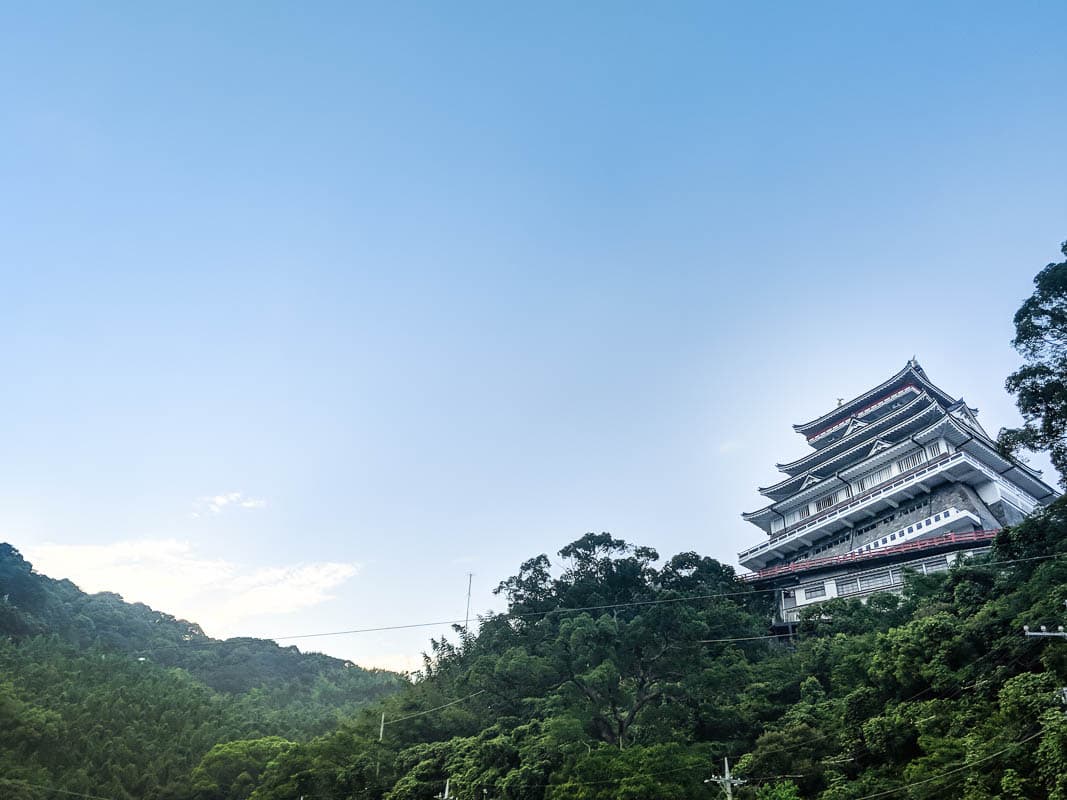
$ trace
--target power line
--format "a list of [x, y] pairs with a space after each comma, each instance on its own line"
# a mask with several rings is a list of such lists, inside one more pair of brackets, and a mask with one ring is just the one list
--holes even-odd
[[615, 784], [637, 777], [652, 778], [692, 771], [707, 768], [704, 763], [650, 773], [636, 772], [618, 778], [590, 780], [569, 780], [563, 783], [538, 785], [530, 788], [548, 788], [572, 785], [581, 785], [585, 786]]
[[[828, 732], [807, 738], [801, 742], [767, 751], [770, 754], [783, 754], [807, 746], [812, 742], [821, 741], [837, 735], [837, 732]], [[900, 701], [899, 705], [910, 703], [935, 689], [935, 687], [931, 685]], [[959, 686], [950, 692], [944, 699], [952, 699], [965, 690], [974, 688], [982, 682], [978, 681], [973, 684]], [[996, 654], [994, 650], [990, 651], [970, 662], [968, 666], [973, 666]], [[1010, 667], [1021, 661], [1024, 655], [1018, 655], [1005, 665]]]
[[382, 727], [422, 716], [456, 705], [486, 692], [488, 690], [480, 690], [465, 697], [457, 699], [433, 708], [401, 717], [396, 719], [387, 720], [382, 723]]
[[971, 762], [964, 763], [956, 768], [920, 781], [908, 783], [894, 788], [855, 798], [855, 800], [873, 800], [873, 798], [883, 797], [903, 790], [923, 785], [971, 768], [999, 756], [1016, 747], [1026, 743], [1041, 735], [1045, 731], [1039, 730], [1037, 732], [1019, 741], [1011, 743], [1006, 747], [996, 752]]
[[[653, 778], [706, 768], [702, 763], [688, 766], [650, 773], [636, 772], [618, 778], [583, 781], [572, 780], [562, 784], [545, 784], [537, 788], [548, 788], [552, 786], [581, 785], [600, 785], [613, 784], [638, 777]], [[960, 768], [924, 781], [905, 785], [880, 793], [863, 797], [855, 800], [867, 800], [914, 786], [920, 785], [955, 773], [1001, 754], [1011, 748], [1026, 743], [1041, 734], [1040, 730], [1036, 734], [1018, 742], [1013, 743], [1003, 750], [979, 760], [962, 766]], [[767, 754], [781, 754], [837, 734], [828, 733], [812, 737], [798, 744], [767, 751]], [[746, 781], [759, 783], [790, 778], [810, 777], [805, 775], [790, 774], [761, 777], [747, 777]], [[899, 702], [907, 703], [930, 691], [933, 687], [927, 688]], [[952, 697], [969, 688], [973, 688], [974, 684], [967, 686], [959, 686], [947, 696]], [[995, 654], [991, 651], [973, 661], [972, 665]], [[1022, 657], [1017, 657], [1008, 664], [1016, 663]], [[811, 773], [811, 777], [822, 773]]]
[[794, 636], [795, 634], [784, 633], [786, 634], [775, 634], [744, 637], [721, 638], [700, 640], [694, 640], [698, 643], [722, 643], [774, 639]]
[[[778, 588], [768, 588], [678, 597], [631, 601], [567, 608], [561, 608], [532, 612], [503, 612], [490, 615], [492, 619], [523, 619], [561, 614], [576, 613], [634, 607], [640, 607], [735, 597], [778, 592]], [[263, 637], [275, 641], [283, 641], [410, 629], [451, 625], [462, 625], [469, 620], [454, 619], [435, 621], [403, 624], [268, 637]], [[1025, 558], [977, 563], [972, 566], [991, 566], [1067, 557], [1067, 552]]]
[[88, 800], [115, 800], [112, 798], [97, 795], [89, 794], [31, 783], [24, 780], [4, 778], [0, 777], [0, 782], [18, 785], [33, 789], [81, 798]]
[[[488, 619], [500, 620], [513, 619], [523, 619], [561, 614], [576, 613], [633, 607], [640, 607], [735, 597], [778, 592], [778, 588], [769, 588], [668, 598], [654, 599], [555, 609], [533, 612], [504, 612], [492, 614]], [[257, 641], [286, 641], [433, 627], [464, 625], [470, 620], [451, 619], [437, 621], [387, 625], [371, 627], [267, 637], [235, 637]], [[230, 644], [229, 640], [211, 640], [204, 641], [188, 641], [156, 646], [141, 650], [146, 652], [159, 650], [204, 647], [215, 647]], [[1003, 565], [1060, 558], [1067, 558], [1067, 553], [1057, 553], [1040, 556], [976, 563], [975, 567]], [[705, 643], [736, 641], [754, 641], [760, 639], [787, 638], [790, 634], [773, 634], [759, 637], [739, 637], [732, 639], [710, 640], [699, 640]]]
[[[519, 619], [581, 612], [699, 601], [711, 599], [752, 595], [778, 591], [775, 589], [751, 589], [742, 591], [634, 601], [629, 601], [579, 607], [559, 608], [535, 612], [503, 612], [491, 615], [491, 619]], [[275, 641], [285, 641], [289, 640], [354, 634], [423, 627], [463, 624], [464, 620], [451, 620], [376, 627], [270, 637]]]

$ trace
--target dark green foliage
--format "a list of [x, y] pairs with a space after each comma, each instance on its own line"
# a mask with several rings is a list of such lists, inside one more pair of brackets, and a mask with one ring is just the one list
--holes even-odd
[[[193, 676], [197, 670], [219, 683], [224, 667], [271, 658], [268, 642], [232, 641], [214, 661], [199, 662], [186, 652], [181, 667], [169, 666], [162, 647], [124, 633], [130, 651], [73, 644], [86, 622], [71, 623], [74, 632], [42, 636], [43, 615], [25, 613], [10, 597], [45, 608], [54, 583], [12, 567], [18, 555], [8, 550], [9, 614], [19, 632], [0, 652], [0, 775], [109, 797], [198, 800], [431, 800], [448, 780], [460, 800], [647, 800], [713, 797], [703, 782], [728, 756], [747, 783], [734, 793], [739, 798], [849, 800], [891, 790], [903, 798], [1067, 800], [1067, 722], [1057, 690], [1067, 683], [1067, 645], [1024, 638], [1022, 624], [1062, 624], [1067, 587], [1067, 499], [998, 536], [992, 555], [936, 576], [910, 576], [905, 595], [824, 603], [805, 617], [796, 643], [706, 641], [759, 636], [767, 631], [769, 597], [737, 580], [730, 568], [688, 552], [660, 564], [656, 553], [601, 534], [586, 536], [561, 551], [564, 567], [557, 573], [546, 556], [526, 561], [519, 574], [500, 584], [514, 614], [483, 618], [477, 634], [435, 640], [419, 679], [371, 707], [356, 708], [337, 687], [345, 675], [368, 676], [353, 667], [330, 673], [328, 659], [313, 661], [321, 671], [308, 681], [298, 669], [251, 692], [217, 692]], [[334, 717], [299, 693], [317, 687], [346, 712]], [[164, 639], [194, 626], [164, 618], [157, 627]], [[69, 610], [99, 625], [92, 608], [75, 605]], [[377, 727], [383, 710], [389, 723], [381, 743]], [[280, 659], [302, 658], [280, 648]]]
[[[400, 686], [397, 677], [388, 673], [365, 671], [345, 661], [317, 653], [302, 653], [295, 647], [280, 647], [272, 641], [244, 638], [219, 641], [206, 636], [197, 624], [178, 619], [140, 603], [127, 603], [114, 593], [85, 594], [69, 581], [53, 579], [33, 572], [31, 565], [10, 544], [0, 543], [0, 635], [20, 640], [44, 632], [78, 648], [97, 647], [148, 660], [163, 666], [182, 668], [208, 686], [222, 693], [237, 694], [256, 689], [307, 693], [326, 677], [329, 683], [339, 683], [348, 691], [362, 691], [361, 700], [377, 697]], [[330, 701], [325, 707], [335, 707], [337, 703]]]
[[[1002, 430], [999, 436], [1000, 447], [1008, 453], [1024, 450], [1047, 450], [1054, 465], [1061, 474], [1061, 482], [1067, 481], [1067, 258], [1062, 262], [1048, 264], [1034, 279], [1035, 291], [1018, 310], [1014, 319], [1016, 334], [1013, 344], [1027, 362], [1007, 378], [1006, 389], [1015, 396], [1025, 424], [1019, 428]], [[1061, 247], [1061, 253], [1067, 257], [1067, 241]]]
[[[879, 596], [866, 603], [840, 601], [823, 604], [806, 618], [794, 647], [757, 642], [703, 643], [699, 640], [758, 635], [766, 629], [766, 597], [735, 580], [730, 569], [691, 554], [678, 555], [657, 569], [655, 554], [601, 534], [587, 536], [561, 551], [565, 567], [557, 577], [547, 556], [532, 559], [500, 587], [521, 617], [484, 619], [478, 635], [435, 642], [422, 679], [382, 706], [391, 719], [481, 692], [460, 704], [389, 727], [382, 745], [376, 741], [376, 720], [369, 711], [338, 732], [292, 748], [267, 774], [252, 800], [281, 800], [301, 794], [333, 799], [428, 800], [441, 792], [448, 777], [455, 797], [524, 800], [710, 797], [702, 779], [719, 771], [724, 754], [749, 782], [734, 793], [740, 798], [856, 798], [913, 784], [897, 796], [920, 798], [1067, 798], [1063, 775], [1067, 726], [1055, 689], [1067, 682], [1067, 663], [1056, 643], [1027, 640], [1020, 634], [1023, 621], [1053, 619], [1067, 594], [1067, 560], [1047, 556], [1067, 552], [1066, 500], [999, 537], [994, 555], [937, 576], [911, 576], [905, 597]], [[600, 605], [608, 608], [570, 614], [566, 608]]]
[[[305, 740], [334, 729], [339, 720], [399, 689], [406, 681], [391, 673], [363, 670], [338, 659], [280, 647], [269, 641], [245, 639], [219, 642], [204, 635], [197, 626], [108, 593], [87, 596], [71, 583], [38, 575], [12, 546], [0, 543], [0, 777], [115, 798], [187, 798], [194, 789], [197, 800], [247, 797], [278, 750], [271, 736]], [[237, 752], [243, 767], [231, 779], [221, 765]], [[23, 790], [10, 783], [0, 787], [0, 798]]]

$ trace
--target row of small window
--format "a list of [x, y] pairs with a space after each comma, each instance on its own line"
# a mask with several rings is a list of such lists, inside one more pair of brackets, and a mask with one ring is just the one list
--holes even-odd
[[837, 546], [843, 544], [848, 541], [849, 536], [843, 536], [835, 540], [826, 543], [810, 551], [809, 550], [809, 555], [816, 555]]
[[[899, 570], [874, 573], [857, 577], [843, 578], [835, 581], [836, 593], [840, 595], [852, 594], [858, 591], [868, 591], [889, 586], [899, 580]], [[826, 587], [824, 583], [804, 588], [804, 600], [811, 600], [826, 597]]]
[[[862, 576], [841, 578], [836, 581], [836, 591], [839, 596], [847, 595], [861, 591], [869, 591], [880, 588], [901, 583], [902, 579], [902, 572], [898, 567], [886, 572], [880, 572]], [[928, 574], [928, 573], [944, 571], [949, 568], [947, 556], [940, 556], [923, 562], [917, 566], [913, 565], [908, 568]]]
[[[914, 525], [879, 540], [851, 552], [865, 552], [898, 539], [903, 541], [906, 534], [919, 530], [925, 525], [929, 526], [934, 522], [938, 522], [949, 517], [951, 510], [947, 510]], [[849, 537], [843, 536], [812, 549], [788, 562], [789, 563], [797, 563], [808, 559], [847, 542]], [[879, 525], [889, 522], [898, 517], [904, 516], [922, 508], [925, 503], [919, 503], [907, 508], [901, 509], [878, 522], [856, 530], [855, 535], [860, 536], [872, 530]]]
[[929, 526], [933, 524], [949, 517], [951, 511], [946, 511], [918, 522], [913, 525], [894, 533], [859, 548], [851, 552], [865, 552], [886, 545], [890, 542], [897, 540], [898, 538], [902, 541], [910, 534], [922, 529], [924, 525]]
[[[925, 448], [914, 451], [895, 462], [897, 474], [902, 474], [913, 469], [925, 461], [935, 458], [941, 454], [941, 442], [935, 442]], [[894, 475], [893, 464], [887, 464], [881, 468], [860, 478], [856, 485], [857, 492], [861, 492], [890, 479]]]
[[837, 595], [845, 595], [855, 593], [859, 591], [868, 591], [893, 585], [899, 578], [899, 570], [884, 571], [856, 577], [837, 579], [836, 584]]
[[[940, 455], [942, 451], [941, 442], [935, 442], [924, 449], [917, 450], [898, 460], [862, 477], [855, 483], [855, 489], [857, 493], [882, 483], [892, 478], [894, 474], [901, 474], [913, 469], [925, 461], [932, 459]], [[815, 500], [814, 514], [825, 510], [839, 502], [852, 496], [850, 488], [843, 488]], [[799, 519], [805, 519], [813, 513], [810, 504], [805, 504], [799, 511]]]
[[924, 501], [905, 508], [900, 508], [875, 522], [865, 526], [856, 530], [856, 535], [860, 536], [873, 530], [878, 526], [886, 524], [920, 510], [926, 505], [928, 501]]

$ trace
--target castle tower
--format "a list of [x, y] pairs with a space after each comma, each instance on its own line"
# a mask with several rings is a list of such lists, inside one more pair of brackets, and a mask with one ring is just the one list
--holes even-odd
[[786, 478], [760, 491], [771, 503], [742, 517], [767, 534], [761, 542], [739, 553], [739, 563], [753, 573], [744, 577], [758, 585], [779, 588], [776, 625], [790, 628], [804, 608], [832, 597], [866, 597], [878, 591], [900, 591], [904, 569], [928, 572], [946, 569], [961, 554], [987, 550], [998, 528], [1018, 522], [1037, 507], [1050, 503], [1058, 493], [1042, 480], [1040, 472], [1000, 454], [995, 443], [977, 421], [977, 411], [934, 385], [914, 359], [889, 380], [811, 421], [794, 427], [813, 449], [797, 461], [776, 465]]

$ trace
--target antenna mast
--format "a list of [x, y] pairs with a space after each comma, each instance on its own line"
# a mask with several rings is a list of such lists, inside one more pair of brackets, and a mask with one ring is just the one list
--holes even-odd
[[471, 592], [473, 573], [468, 571], [468, 585], [466, 609], [464, 628], [464, 633], [469, 635], [469, 618], [470, 614]]

